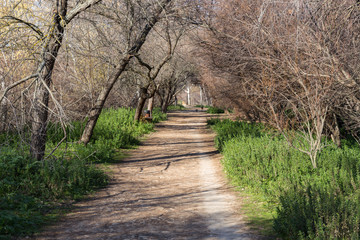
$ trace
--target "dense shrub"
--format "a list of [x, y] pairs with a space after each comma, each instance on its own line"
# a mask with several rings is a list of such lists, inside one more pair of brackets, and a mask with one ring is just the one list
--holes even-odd
[[179, 104], [176, 105], [172, 105], [168, 106], [167, 110], [170, 111], [174, 111], [186, 109], [185, 108], [183, 105]]
[[[28, 155], [28, 147], [22, 146], [19, 135], [10, 133], [0, 135], [0, 239], [7, 239], [13, 236], [26, 234], [34, 232], [50, 218], [48, 212], [56, 204], [65, 200], [80, 199], [83, 195], [107, 184], [108, 178], [101, 170], [93, 165], [94, 162], [109, 162], [114, 161], [114, 154], [118, 149], [131, 147], [139, 143], [139, 137], [153, 130], [154, 123], [166, 119], [166, 115], [155, 109], [153, 113], [153, 123], [137, 122], [133, 120], [135, 111], [131, 109], [107, 109], [102, 112], [95, 128], [93, 138], [87, 146], [76, 143], [81, 135], [84, 126], [84, 122], [74, 122], [66, 127], [67, 139], [51, 157], [42, 161], [33, 160]], [[64, 136], [63, 132], [59, 124], [49, 124], [47, 148], [50, 152]], [[28, 135], [24, 129], [24, 136]]]
[[[167, 114], [162, 112], [161, 113], [161, 108], [157, 107], [153, 109], [152, 116], [152, 123], [157, 123], [163, 121], [167, 119]], [[184, 106], [180, 105], [181, 106], [184, 108]]]
[[225, 112], [223, 109], [216, 107], [209, 107], [206, 112], [212, 114], [221, 114]]
[[52, 159], [41, 161], [37, 161], [23, 155], [11, 148], [2, 148], [0, 156], [0, 237], [30, 233], [43, 224], [47, 217], [43, 215], [47, 208], [48, 202], [52, 202], [67, 199], [77, 199], [96, 188], [103, 186], [107, 183], [107, 176], [100, 170], [80, 159], [62, 160]]
[[202, 108], [209, 108], [212, 106], [206, 105], [195, 105], [195, 107]]
[[217, 148], [221, 151], [223, 147], [224, 143], [225, 143], [229, 140], [232, 139], [237, 136], [250, 136], [259, 137], [263, 135], [264, 135], [264, 126], [260, 124], [255, 123], [251, 124], [249, 124], [245, 122], [234, 121], [227, 119], [222, 120], [215, 118], [213, 118], [207, 121], [208, 125], [213, 125], [213, 128], [216, 130], [217, 134], [215, 138], [215, 143]]
[[[117, 149], [124, 148], [130, 148], [139, 144], [139, 137], [154, 130], [154, 123], [165, 120], [167, 116], [158, 109], [154, 109], [153, 114], [153, 123], [143, 122], [134, 122], [135, 109], [129, 109], [121, 108], [119, 109], [109, 109], [103, 110], [98, 120], [90, 143], [85, 146], [76, 142], [80, 137], [85, 124], [80, 122], [74, 122], [68, 129], [67, 135], [68, 137], [68, 141], [60, 146], [60, 149], [55, 154], [59, 157], [74, 157], [97, 163], [104, 162], [110, 162], [113, 160], [113, 156]], [[58, 125], [54, 125], [57, 127], [52, 127], [49, 133], [49, 140], [47, 149], [52, 150], [63, 137], [65, 135]]]
[[225, 170], [235, 184], [266, 196], [268, 201], [278, 205], [277, 215], [274, 221], [274, 228], [284, 239], [359, 239], [360, 217], [360, 207], [359, 203], [360, 197], [360, 149], [356, 146], [346, 146], [342, 149], [331, 146], [324, 149], [318, 157], [318, 169], [313, 169], [307, 155], [289, 147], [284, 139], [258, 124], [252, 124], [216, 120], [212, 122], [217, 133], [216, 143], [222, 151], [224, 156], [223, 162]]

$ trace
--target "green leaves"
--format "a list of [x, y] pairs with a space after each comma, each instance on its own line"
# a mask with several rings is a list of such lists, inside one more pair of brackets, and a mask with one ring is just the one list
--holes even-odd
[[211, 120], [210, 122], [217, 133], [215, 140], [216, 144], [224, 155], [223, 164], [228, 175], [237, 186], [245, 187], [255, 193], [259, 193], [266, 197], [268, 201], [278, 206], [277, 215], [274, 220], [274, 229], [285, 239], [360, 239], [360, 207], [358, 203], [360, 199], [360, 153], [359, 147], [354, 145], [346, 146], [342, 149], [331, 146], [324, 149], [319, 156], [317, 169], [313, 169], [306, 155], [288, 146], [286, 140], [274, 134], [261, 125], [242, 122], [235, 122], [228, 120]]
[[[86, 194], [107, 184], [108, 178], [103, 171], [96, 167], [93, 163], [113, 162], [116, 151], [121, 148], [130, 148], [139, 143], [139, 137], [154, 130], [154, 123], [133, 122], [134, 110], [130, 109], [108, 109], [103, 111], [96, 126], [93, 140], [86, 146], [76, 143], [81, 135], [84, 126], [84, 122], [74, 122], [67, 127], [67, 142], [62, 144], [52, 157], [42, 161], [33, 160], [19, 148], [16, 142], [11, 140], [17, 139], [17, 135], [11, 136], [0, 135], [0, 142], [7, 142], [8, 147], [1, 146], [0, 153], [0, 239], [6, 239], [10, 236], [29, 234], [39, 229], [48, 218], [45, 213], [51, 212], [51, 207], [58, 202], [71, 199], [76, 200], [80, 199]], [[63, 138], [64, 134], [59, 124], [51, 123], [49, 127], [47, 147], [49, 151]], [[159, 110], [154, 110], [153, 120], [158, 121], [166, 119], [166, 114], [161, 114]]]
[[210, 106], [207, 110], [206, 112], [212, 114], [221, 114], [225, 112], [223, 109], [216, 107], [214, 107]]

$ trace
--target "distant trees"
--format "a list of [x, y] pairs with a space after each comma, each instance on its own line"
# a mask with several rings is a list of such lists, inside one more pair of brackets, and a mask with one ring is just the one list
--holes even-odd
[[[232, 1], [217, 1], [218, 8], [213, 8], [214, 15], [208, 25], [208, 30], [199, 43], [202, 48], [203, 59], [207, 62], [203, 72], [210, 72], [213, 76], [203, 79], [215, 94], [218, 101], [229, 102], [236, 108], [243, 112], [248, 119], [254, 121], [265, 121], [280, 129], [293, 146], [309, 155], [314, 167], [316, 167], [316, 156], [323, 146], [320, 138], [325, 135], [330, 137], [339, 145], [339, 124], [345, 126], [354, 136], [358, 136], [360, 119], [358, 115], [359, 97], [359, 65], [355, 63], [359, 58], [360, 45], [358, 36], [360, 19], [358, 2], [353, 0], [340, 1], [334, 0], [324, 1], [248, 1], [230, 0]], [[296, 137], [291, 133], [301, 134]], [[293, 142], [300, 137], [301, 141]], [[287, 130], [298, 130], [297, 132]]]
[[178, 56], [171, 61], [166, 69], [162, 74], [159, 80], [158, 84], [157, 95], [159, 99], [161, 110], [163, 112], [167, 112], [167, 107], [175, 102], [175, 97], [178, 93], [184, 89], [187, 83], [194, 73], [194, 65], [187, 63], [182, 59]]

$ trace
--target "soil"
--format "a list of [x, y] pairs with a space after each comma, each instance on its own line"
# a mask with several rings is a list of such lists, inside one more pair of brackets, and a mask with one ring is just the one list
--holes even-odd
[[226, 180], [222, 171], [220, 163], [220, 155], [213, 146], [214, 135], [206, 126], [206, 119], [211, 116], [199, 110], [188, 110], [169, 114], [169, 120], [157, 125], [156, 131], [149, 136], [138, 149], [131, 150], [129, 156], [120, 163], [111, 165], [112, 179], [111, 184], [106, 188], [98, 192], [87, 200], [76, 203], [72, 212], [55, 225], [49, 227], [44, 231], [32, 239], [140, 239], [144, 240], [159, 239], [264, 239], [250, 230], [240, 213], [241, 205], [241, 200]]

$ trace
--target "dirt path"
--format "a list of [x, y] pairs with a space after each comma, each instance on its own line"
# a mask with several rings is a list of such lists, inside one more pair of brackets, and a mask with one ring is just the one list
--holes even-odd
[[251, 234], [237, 213], [239, 209], [235, 195], [224, 180], [219, 161], [219, 156], [213, 146], [213, 136], [210, 131], [206, 129], [206, 113], [187, 110], [187, 112], [171, 113], [168, 121], [158, 125], [157, 129], [142, 146], [135, 150], [131, 151], [131, 157], [127, 158], [123, 163], [112, 166], [113, 180], [109, 187], [101, 191], [88, 200], [76, 204], [74, 210], [55, 226], [49, 228], [35, 239], [167, 239], [260, 239], [258, 236]]

